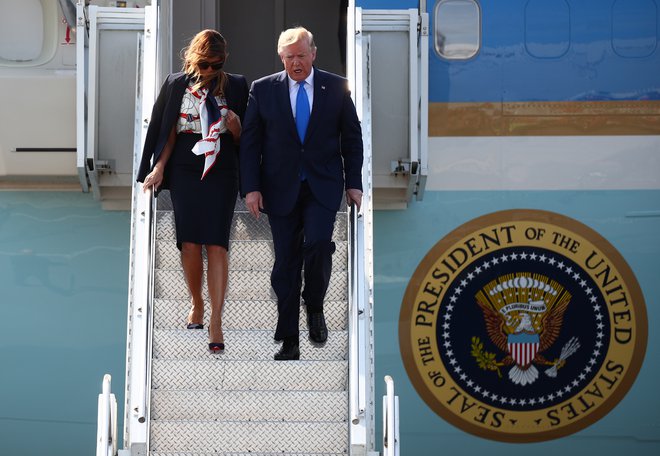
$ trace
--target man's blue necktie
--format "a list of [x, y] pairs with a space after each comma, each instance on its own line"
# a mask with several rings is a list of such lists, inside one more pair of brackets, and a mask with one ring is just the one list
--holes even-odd
[[299, 136], [302, 142], [304, 140], [306, 129], [309, 122], [310, 114], [310, 107], [308, 97], [305, 88], [305, 81], [299, 81], [298, 83], [299, 87], [296, 102], [296, 125]]

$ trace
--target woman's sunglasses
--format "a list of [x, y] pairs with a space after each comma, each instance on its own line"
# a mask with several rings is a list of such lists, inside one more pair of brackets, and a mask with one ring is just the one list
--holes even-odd
[[198, 67], [202, 70], [206, 70], [210, 67], [214, 70], [218, 70], [222, 68], [224, 64], [224, 61], [213, 63], [212, 63], [205, 61], [201, 61], [198, 63]]

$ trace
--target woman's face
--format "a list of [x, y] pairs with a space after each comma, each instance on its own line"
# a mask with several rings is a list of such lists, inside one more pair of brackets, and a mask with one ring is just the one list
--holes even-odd
[[197, 63], [198, 70], [201, 76], [209, 76], [213, 74], [218, 73], [222, 68], [224, 64], [224, 58], [216, 56], [204, 58]]

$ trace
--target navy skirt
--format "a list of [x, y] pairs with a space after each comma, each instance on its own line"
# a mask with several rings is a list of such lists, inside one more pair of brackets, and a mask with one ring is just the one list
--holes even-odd
[[237, 151], [230, 134], [221, 134], [221, 149], [214, 165], [201, 181], [205, 157], [196, 155], [192, 151], [193, 146], [201, 139], [201, 134], [179, 133], [177, 137], [173, 153], [168, 164], [169, 185], [175, 220], [177, 246], [180, 251], [182, 242], [187, 242], [206, 245], [216, 245], [228, 248], [231, 225], [238, 192], [238, 162]]

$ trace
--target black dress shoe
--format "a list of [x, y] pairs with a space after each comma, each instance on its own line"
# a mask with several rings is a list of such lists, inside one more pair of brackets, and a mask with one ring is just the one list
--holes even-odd
[[300, 352], [298, 344], [288, 344], [284, 343], [281, 348], [274, 356], [274, 360], [300, 360]]
[[308, 314], [308, 320], [309, 336], [312, 341], [318, 343], [323, 343], [327, 341], [328, 333], [325, 321], [324, 314], [321, 312], [316, 312]]

